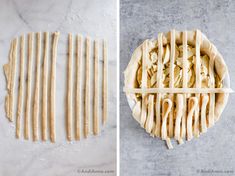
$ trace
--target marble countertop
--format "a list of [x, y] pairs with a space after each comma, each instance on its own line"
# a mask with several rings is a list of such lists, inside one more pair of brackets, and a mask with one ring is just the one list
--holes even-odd
[[[4, 109], [4, 101], [6, 93], [5, 85], [5, 78], [2, 70], [0, 77], [1, 84], [0, 88], [0, 112], [1, 116], [0, 121], [0, 175], [17, 176], [31, 176], [68, 175], [72, 176], [83, 175], [93, 175], [90, 173], [82, 173], [91, 170], [98, 172], [110, 172], [108, 173], [97, 173], [94, 175], [116, 175], [116, 93], [116, 64], [117, 60], [116, 41], [117, 23], [116, 14], [116, 0], [104, 0], [100, 1], [94, 0], [87, 1], [83, 0], [70, 0], [66, 1], [60, 0], [45, 0], [39, 1], [33, 0], [25, 0], [21, 1], [13, 0], [1, 0], [0, 15], [0, 63], [1, 67], [8, 62], [8, 52], [11, 39], [21, 34], [29, 32], [48, 31], [52, 32], [57, 31], [61, 31], [61, 37], [59, 43], [57, 62], [57, 92], [56, 96], [57, 106], [56, 118], [57, 124], [57, 142], [53, 144], [49, 142], [42, 143], [41, 141], [34, 143], [30, 140], [26, 141], [22, 139], [18, 140], [15, 137], [15, 125], [6, 119]], [[108, 120], [107, 125], [101, 128], [101, 133], [96, 137], [90, 135], [88, 139], [83, 139], [78, 142], [74, 141], [70, 143], [65, 140], [65, 130], [64, 125], [65, 121], [64, 105], [66, 73], [66, 48], [62, 45], [66, 45], [67, 32], [77, 33], [85, 36], [89, 35], [93, 39], [107, 39], [109, 48], [108, 53], [108, 67], [109, 65], [108, 74], [109, 83], [108, 92], [109, 96], [108, 103], [109, 108], [108, 113]], [[102, 65], [102, 61], [100, 61], [100, 66]]]
[[122, 176], [184, 176], [219, 175], [223, 176], [231, 175], [235, 175], [235, 152], [234, 148], [235, 144], [235, 117], [235, 109], [233, 103], [235, 99], [233, 94], [230, 95], [228, 103], [218, 123], [205, 134], [201, 135], [199, 139], [195, 139], [183, 145], [179, 146], [174, 143], [174, 149], [168, 151], [163, 141], [149, 136], [132, 117], [125, 95], [122, 90], [123, 84], [123, 73], [135, 48], [147, 38], [156, 38], [159, 32], [166, 32], [173, 28], [180, 30], [191, 29], [197, 28], [207, 35], [210, 41], [213, 42], [223, 56], [228, 66], [231, 82], [231, 86], [234, 90], [235, 74], [235, 63], [234, 59], [235, 51], [235, 20], [235, 5], [234, 1], [224, 0], [207, 1], [201, 0], [196, 1], [178, 0], [170, 1], [172, 0], [137, 0], [133, 2], [132, 0], [121, 0], [120, 9], [120, 51], [120, 111], [120, 135], [121, 157], [120, 172]]

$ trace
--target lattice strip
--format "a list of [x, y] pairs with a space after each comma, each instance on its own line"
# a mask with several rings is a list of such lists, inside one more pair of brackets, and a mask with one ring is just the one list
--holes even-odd
[[[142, 84], [142, 89], [147, 88], [147, 66], [146, 66], [148, 47], [148, 40], [147, 40], [143, 43], [142, 48], [142, 82], [141, 86]], [[146, 101], [146, 95], [144, 94], [142, 94], [142, 99], [141, 116], [141, 126], [144, 127], [146, 119], [147, 112], [146, 111], [147, 109], [145, 99]]]
[[[201, 88], [201, 70], [200, 53], [201, 37], [201, 32], [198, 30], [196, 30], [196, 45], [195, 43], [196, 49], [196, 62], [195, 60], [196, 64], [195, 66], [196, 70], [196, 88]], [[199, 105], [198, 105], [195, 110], [194, 123], [194, 135], [195, 137], [199, 137]], [[198, 100], [199, 103], [200, 101], [200, 94], [196, 93], [195, 95]]]
[[[170, 41], [171, 46], [171, 50], [170, 65], [170, 77], [169, 86], [170, 88], [174, 88], [174, 69], [175, 53], [175, 30], [173, 29], [170, 34], [171, 34], [171, 43]], [[172, 106], [172, 110], [169, 115], [169, 137], [173, 137], [174, 129], [174, 106]], [[170, 98], [173, 103], [174, 101], [174, 95], [172, 94], [170, 94], [169, 97]]]
[[[163, 52], [162, 39], [163, 35], [164, 34], [160, 33], [158, 35], [158, 63], [157, 80], [157, 88], [161, 88], [162, 86], [162, 60]], [[161, 95], [162, 94], [158, 93], [156, 99], [156, 125], [154, 133], [157, 137], [160, 137], [161, 129]]]
[[230, 88], [148, 88], [144, 89], [134, 88], [124, 88], [124, 92], [131, 93], [141, 93], [145, 94], [152, 93], [191, 93], [189, 94], [198, 93], [229, 93], [233, 93], [234, 91]]
[[[183, 88], [187, 88], [188, 76], [187, 72], [188, 70], [188, 63], [187, 56], [188, 58], [187, 47], [187, 31], [184, 31], [183, 34]], [[184, 100], [183, 112], [181, 133], [181, 138], [185, 138], [186, 136], [186, 125], [187, 109], [187, 99], [188, 95], [187, 94], [183, 94], [183, 102]]]
[[[209, 112], [208, 127], [212, 127], [214, 124], [214, 113], [215, 99], [215, 95], [214, 93], [210, 93], [209, 96]], [[215, 87], [214, 72], [214, 61], [215, 57], [213, 54], [211, 57], [210, 55], [209, 68], [209, 74], [211, 82], [210, 87], [213, 88]]]

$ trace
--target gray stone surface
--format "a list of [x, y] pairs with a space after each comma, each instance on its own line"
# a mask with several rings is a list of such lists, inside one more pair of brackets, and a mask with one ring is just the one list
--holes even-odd
[[[168, 0], [121, 0], [120, 9], [121, 20], [120, 25], [120, 88], [120, 134], [121, 138], [120, 143], [121, 148], [120, 150], [121, 154], [120, 159], [121, 163], [120, 167], [122, 176], [144, 175], [148, 176], [152, 175], [185, 176], [191, 175], [195, 176], [200, 175], [235, 175], [235, 152], [234, 148], [235, 144], [235, 110], [232, 104], [235, 99], [233, 95], [230, 96], [229, 101], [221, 118], [218, 123], [205, 134], [201, 135], [199, 139], [195, 139], [181, 146], [174, 145], [174, 150], [167, 150], [163, 141], [149, 136], [132, 117], [125, 95], [122, 91], [123, 83], [123, 72], [127, 65], [134, 50], [144, 39], [156, 37], [158, 32], [166, 32], [173, 28], [180, 30], [200, 28], [215, 45], [224, 57], [229, 69], [231, 80], [231, 87], [234, 88], [235, 84], [235, 79], [234, 75], [235, 71], [235, 63], [234, 59], [235, 53], [235, 19], [235, 1], [220, 0], [212, 1], [199, 0], [199, 1], [176, 0], [172, 1]], [[201, 169], [205, 171], [209, 171], [209, 173], [200, 172]], [[224, 173], [231, 170], [234, 173]], [[214, 173], [217, 171], [221, 173]]]

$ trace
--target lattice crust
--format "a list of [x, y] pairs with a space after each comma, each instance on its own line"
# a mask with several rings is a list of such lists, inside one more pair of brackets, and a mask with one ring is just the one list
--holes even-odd
[[125, 71], [125, 85], [124, 89], [128, 98], [134, 100], [135, 104], [133, 110], [133, 116], [147, 132], [154, 136], [160, 137], [167, 142], [168, 147], [171, 148], [170, 138], [175, 138], [180, 144], [183, 143], [183, 139], [191, 140], [194, 136], [199, 137], [200, 133], [204, 133], [210, 127], [218, 120], [227, 102], [228, 94], [231, 90], [224, 87], [223, 81], [227, 73], [227, 67], [221, 55], [216, 48], [207, 38], [207, 37], [198, 30], [194, 31], [183, 31], [183, 32], [172, 30], [166, 34], [160, 33], [156, 40], [146, 40], [135, 50], [129, 63]]

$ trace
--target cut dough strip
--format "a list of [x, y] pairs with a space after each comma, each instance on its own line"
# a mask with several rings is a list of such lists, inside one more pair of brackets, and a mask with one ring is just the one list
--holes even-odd
[[195, 110], [198, 105], [198, 99], [195, 97], [190, 97], [188, 101], [188, 109], [187, 124], [187, 140], [189, 141], [193, 138], [193, 134], [192, 127], [193, 117], [195, 114]]
[[[184, 31], [183, 34], [183, 88], [187, 88], [188, 78], [188, 73], [187, 75], [188, 67], [188, 61], [187, 57], [188, 59], [187, 44], [187, 31]], [[182, 103], [186, 106], [183, 106], [183, 111], [182, 124], [181, 128], [182, 126], [181, 133], [181, 138], [186, 138], [186, 125], [187, 109], [187, 99], [188, 95], [187, 94], [183, 94], [183, 99], [184, 103]]]
[[199, 30], [197, 30], [196, 33], [196, 41], [195, 45], [196, 49], [196, 57], [195, 64], [196, 80], [196, 88], [200, 88], [201, 86], [201, 71], [200, 73], [201, 69], [200, 54], [201, 37], [201, 34]]
[[[215, 121], [214, 109], [215, 107], [215, 95], [214, 93], [210, 93], [209, 96], [210, 96], [209, 99], [210, 99], [209, 102], [209, 113], [208, 126], [209, 128], [213, 126]], [[215, 56], [213, 55], [210, 56], [209, 65], [209, 74], [211, 81], [210, 87], [213, 88], [215, 87], [214, 72], [214, 64]]]
[[[170, 75], [169, 88], [174, 88], [174, 69], [175, 53], [175, 30], [173, 29], [170, 33], [171, 37], [171, 41], [170, 42], [171, 46], [171, 50], [170, 65]], [[170, 113], [169, 120], [169, 130], [168, 128], [169, 133], [169, 137], [173, 137], [174, 129], [174, 117], [173, 119], [174, 113], [174, 107], [173, 105], [172, 110]], [[170, 98], [173, 103], [174, 101], [174, 95], [172, 94], [170, 94], [169, 97]]]
[[188, 51], [187, 47], [188, 49], [187, 44], [187, 31], [184, 31], [183, 34], [183, 88], [187, 88], [188, 78], [187, 72], [188, 70], [188, 61], [187, 57], [188, 59], [188, 54], [187, 49]]
[[207, 94], [202, 94], [202, 98], [201, 113], [201, 129], [202, 133], [208, 132], [207, 131], [207, 126], [206, 113], [206, 109], [209, 99], [209, 98]]
[[36, 69], [35, 86], [34, 94], [33, 111], [33, 140], [36, 141], [38, 140], [38, 124], [39, 106], [39, 96], [40, 72], [40, 66], [41, 48], [41, 33], [36, 33]]
[[[143, 43], [142, 48], [142, 81], [141, 79], [142, 83], [141, 82], [142, 86], [141, 88], [143, 88], [141, 89], [147, 88], [147, 63], [146, 65], [147, 60], [148, 44], [148, 40], [147, 40]], [[146, 95], [144, 94], [142, 94], [142, 98], [141, 115], [141, 126], [144, 127], [145, 125], [147, 113], [146, 100]]]
[[148, 114], [147, 119], [145, 124], [145, 128], [148, 133], [151, 133], [154, 126], [153, 127], [154, 123], [154, 95], [149, 95], [148, 98]]
[[176, 140], [180, 141], [181, 136], [180, 135], [180, 129], [181, 121], [183, 113], [183, 108], [181, 107], [184, 107], [183, 100], [183, 95], [181, 94], [177, 94], [176, 97], [176, 116], [175, 127], [175, 131], [174, 136]]
[[44, 32], [44, 42], [43, 59], [43, 66], [42, 83], [43, 81], [42, 90], [42, 139], [44, 142], [47, 138], [47, 131], [46, 133], [47, 125], [47, 112], [48, 90], [48, 75], [47, 77], [48, 71], [48, 48], [49, 34], [48, 32]]
[[145, 89], [135, 88], [123, 88], [124, 92], [131, 93], [142, 93], [146, 94], [151, 93], [192, 93], [190, 94], [195, 93], [233, 93], [234, 91], [230, 88], [149, 88]]
[[84, 136], [86, 139], [89, 133], [89, 125], [90, 109], [90, 101], [89, 103], [90, 97], [90, 42], [91, 44], [90, 39], [90, 37], [87, 37], [86, 40], [86, 72], [85, 89], [85, 106], [84, 113], [85, 111], [84, 118]]
[[31, 106], [31, 87], [32, 71], [32, 63], [33, 47], [33, 33], [29, 33], [28, 36], [28, 57], [27, 74], [27, 79], [26, 96], [25, 119], [24, 133], [24, 137], [27, 141], [29, 138], [29, 119]]
[[98, 41], [95, 41], [94, 44], [94, 107], [93, 114], [94, 112], [93, 117], [93, 131], [94, 135], [97, 135], [99, 132], [98, 113], [99, 115], [98, 104], [98, 91], [99, 93], [98, 86], [98, 80], [99, 82], [98, 78], [99, 74], [98, 65], [99, 67], [98, 62], [99, 62], [98, 57], [98, 53], [99, 55], [98, 51], [99, 47], [98, 49], [98, 43], [99, 45]]
[[20, 72], [19, 81], [18, 98], [17, 112], [16, 123], [16, 138], [19, 138], [20, 136], [20, 125], [21, 127], [20, 121], [22, 113], [23, 104], [23, 100], [24, 84], [24, 61], [25, 57], [24, 59], [25, 47], [25, 37], [23, 34], [20, 38]]
[[50, 83], [51, 81], [50, 98], [50, 138], [52, 142], [55, 142], [55, 108], [55, 103], [56, 85], [56, 64], [57, 50], [58, 42], [60, 34], [59, 32], [55, 32], [53, 35], [52, 48], [51, 68], [51, 78]]
[[168, 149], [173, 149], [173, 144], [172, 146], [171, 140], [168, 136], [166, 139], [166, 142]]
[[107, 83], [108, 79], [108, 66], [107, 49], [107, 43], [104, 39], [103, 44], [103, 57], [104, 61], [103, 70], [103, 114], [102, 123], [105, 124], [107, 120], [108, 106], [107, 104], [108, 100], [108, 81]]
[[14, 100], [15, 84], [16, 71], [17, 59], [17, 50], [18, 40], [16, 37], [13, 41], [13, 51], [12, 60], [11, 77], [11, 85], [10, 89], [9, 108], [9, 120], [12, 121], [13, 121], [13, 114], [14, 104]]
[[[164, 34], [160, 33], [158, 35], [158, 48], [159, 52], [158, 57], [158, 64], [157, 81], [157, 88], [162, 88], [162, 72], [163, 66], [162, 62], [163, 52], [163, 46], [162, 39], [163, 35]], [[157, 94], [156, 103], [156, 122], [154, 134], [155, 135], [158, 137], [162, 136], [161, 135], [160, 132], [161, 134], [161, 94], [159, 93]]]
[[172, 110], [172, 101], [169, 99], [164, 99], [162, 103], [162, 121], [161, 134], [162, 140], [167, 140], [167, 119], [169, 115], [169, 114]]
[[[196, 68], [196, 88], [201, 88], [201, 70], [200, 53], [201, 37], [201, 33], [198, 29], [196, 32], [196, 45], [195, 43], [196, 49], [196, 66], [195, 64]], [[194, 125], [194, 135], [195, 137], [199, 137], [199, 131], [200, 133], [199, 128], [199, 105], [198, 105], [195, 110]], [[200, 101], [200, 94], [196, 94], [196, 96], [198, 100], [199, 103]]]
[[68, 77], [67, 84], [67, 115], [66, 122], [67, 140], [70, 141], [71, 141], [71, 137], [72, 119], [72, 74], [73, 56], [73, 42], [72, 35], [73, 34], [69, 33], [68, 40], [68, 58], [67, 75], [67, 79]]
[[81, 68], [82, 50], [82, 36], [78, 35], [80, 36], [76, 36], [76, 84], [75, 101], [75, 134], [75, 138], [76, 140], [80, 140], [80, 131], [81, 109]]

